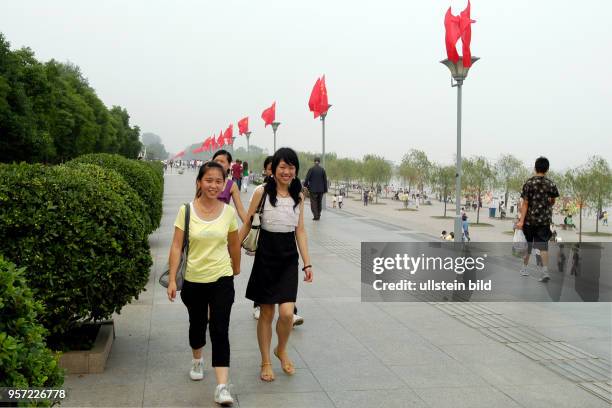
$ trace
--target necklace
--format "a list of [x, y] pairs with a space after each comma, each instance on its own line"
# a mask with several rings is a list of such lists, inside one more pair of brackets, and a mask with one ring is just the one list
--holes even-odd
[[283, 198], [287, 198], [291, 195], [287, 192], [286, 194], [281, 194], [281, 193], [277, 191], [277, 195]]

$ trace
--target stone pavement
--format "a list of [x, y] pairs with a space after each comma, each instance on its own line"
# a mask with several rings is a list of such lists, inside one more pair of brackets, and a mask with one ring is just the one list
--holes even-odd
[[[242, 407], [563, 407], [609, 407], [611, 380], [610, 360], [612, 356], [611, 307], [610, 303], [362, 303], [360, 296], [360, 241], [415, 241], [432, 239], [427, 236], [371, 218], [345, 214], [331, 210], [324, 213], [320, 222], [314, 223], [306, 216], [310, 250], [314, 266], [314, 284], [299, 283], [298, 308], [306, 323], [292, 332], [289, 353], [297, 368], [294, 376], [284, 376], [277, 360], [273, 361], [277, 381], [266, 383], [259, 380], [259, 355], [251, 302], [244, 298], [252, 257], [243, 256], [242, 274], [235, 279], [236, 297], [230, 325], [231, 361], [230, 375], [237, 406]], [[116, 338], [104, 374], [68, 375], [65, 384], [69, 397], [62, 406], [131, 406], [200, 407], [213, 406], [214, 373], [210, 367], [210, 342], [205, 348], [206, 369], [204, 382], [192, 382], [188, 376], [191, 359], [187, 336], [188, 323], [187, 312], [180, 299], [173, 304], [167, 300], [165, 290], [157, 284], [157, 278], [166, 264], [175, 216], [180, 204], [193, 198], [195, 173], [187, 172], [183, 175], [166, 175], [163, 224], [150, 238], [154, 264], [146, 292], [115, 316]]]

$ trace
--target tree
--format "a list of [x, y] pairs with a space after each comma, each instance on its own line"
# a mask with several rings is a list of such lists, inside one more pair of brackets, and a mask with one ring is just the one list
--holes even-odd
[[414, 183], [421, 192], [423, 191], [424, 183], [428, 180], [431, 163], [428, 159], [426, 154], [422, 151], [414, 149], [411, 149], [402, 159], [399, 170], [400, 176], [409, 182], [409, 192], [410, 190], [410, 185]]
[[146, 160], [164, 160], [168, 158], [168, 154], [162, 141], [161, 137], [153, 133], [143, 133], [141, 137], [142, 144], [146, 147]]
[[589, 170], [585, 165], [578, 168], [571, 170], [566, 173], [566, 182], [571, 195], [573, 196], [576, 201], [579, 208], [579, 243], [581, 243], [582, 233], [582, 221], [583, 209], [587, 203], [594, 195], [595, 189], [589, 173]]
[[509, 192], [519, 183], [524, 180], [523, 176], [528, 172], [522, 162], [511, 154], [505, 154], [499, 158], [495, 165], [495, 169], [497, 173], [497, 179], [500, 185], [505, 189], [504, 204], [506, 211], [508, 206], [509, 196]]
[[431, 169], [431, 180], [434, 187], [440, 194], [444, 202], [444, 218], [447, 214], [447, 205], [448, 199], [451, 193], [453, 184], [455, 183], [456, 175], [456, 171], [455, 166], [450, 165], [446, 166], [437, 165], [433, 165]]
[[[493, 168], [487, 159], [481, 156], [475, 156], [475, 157], [462, 160], [464, 179], [465, 186], [474, 190], [477, 194], [477, 202], [481, 201], [482, 192], [494, 179]], [[477, 225], [479, 222], [479, 214], [480, 206], [478, 206], [477, 213]]]
[[[366, 155], [363, 159], [363, 172], [365, 180], [373, 187], [375, 183], [380, 184], [387, 183], [391, 177], [391, 166], [383, 157], [374, 155]], [[378, 192], [376, 189], [376, 197], [378, 200]]]
[[603, 208], [612, 201], [612, 173], [606, 160], [599, 156], [594, 156], [590, 158], [587, 170], [592, 185], [593, 191], [591, 196], [587, 197], [587, 203], [596, 210], [596, 233], [598, 233], [599, 220], [599, 216], [602, 212]]

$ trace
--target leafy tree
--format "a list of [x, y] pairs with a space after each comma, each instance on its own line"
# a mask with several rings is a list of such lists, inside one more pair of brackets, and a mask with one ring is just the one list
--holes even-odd
[[456, 171], [455, 166], [449, 165], [447, 166], [433, 165], [431, 169], [431, 178], [432, 184], [437, 192], [440, 194], [444, 202], [444, 218], [447, 214], [447, 205], [448, 199], [452, 192], [452, 187], [455, 182], [456, 176]]
[[[388, 182], [391, 177], [391, 165], [383, 157], [374, 155], [366, 155], [363, 159], [363, 172], [364, 178], [373, 188], [375, 183], [378, 184], [383, 184]], [[378, 192], [375, 197], [378, 199]]]
[[[482, 192], [494, 179], [493, 168], [487, 159], [481, 156], [476, 156], [471, 158], [467, 158], [462, 161], [463, 173], [463, 181], [467, 187], [472, 189], [476, 192], [478, 203], [481, 199]], [[477, 225], [479, 222], [479, 216], [480, 206], [478, 206], [477, 213]]]
[[509, 192], [513, 190], [517, 189], [518, 184], [522, 184], [525, 179], [522, 177], [528, 172], [523, 163], [511, 154], [506, 154], [501, 156], [495, 164], [495, 168], [497, 175], [497, 180], [505, 191], [504, 205], [507, 210], [509, 198]]
[[403, 157], [399, 170], [400, 176], [406, 181], [408, 181], [408, 189], [410, 192], [410, 187], [413, 183], [422, 193], [424, 184], [429, 178], [429, 174], [431, 166], [431, 162], [428, 159], [426, 153], [420, 150], [412, 149]]
[[600, 156], [595, 156], [590, 158], [587, 170], [593, 188], [592, 193], [587, 199], [587, 203], [596, 210], [596, 233], [599, 233], [599, 217], [604, 207], [612, 201], [612, 173], [607, 161]]
[[579, 243], [581, 243], [582, 233], [582, 227], [583, 209], [595, 194], [595, 186], [591, 178], [589, 170], [585, 165], [578, 168], [571, 170], [566, 173], [566, 182], [570, 193], [576, 201], [579, 208]]

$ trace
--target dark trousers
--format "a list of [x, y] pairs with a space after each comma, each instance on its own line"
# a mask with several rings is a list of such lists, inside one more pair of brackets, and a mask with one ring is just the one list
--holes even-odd
[[183, 287], [180, 293], [182, 301], [188, 309], [190, 326], [189, 327], [189, 342], [192, 349], [198, 349], [206, 345], [206, 329], [209, 322], [207, 313], [210, 309], [210, 325], [209, 330], [212, 346], [212, 367], [229, 367], [230, 359], [230, 347], [228, 334], [231, 310], [235, 294], [233, 280], [233, 276], [224, 276], [215, 282], [207, 283], [197, 283], [184, 281]]
[[[294, 314], [297, 314], [298, 313], [296, 305], [294, 303]], [[255, 307], [259, 307], [260, 305], [259, 303], [255, 302], [253, 304], [254, 309]]]
[[242, 178], [235, 178], [235, 176], [232, 180], [237, 184], [239, 192], [240, 191], [241, 191]]
[[308, 194], [310, 195], [310, 199], [311, 209], [314, 218], [320, 218], [322, 206], [323, 193], [319, 193], [311, 192]]

